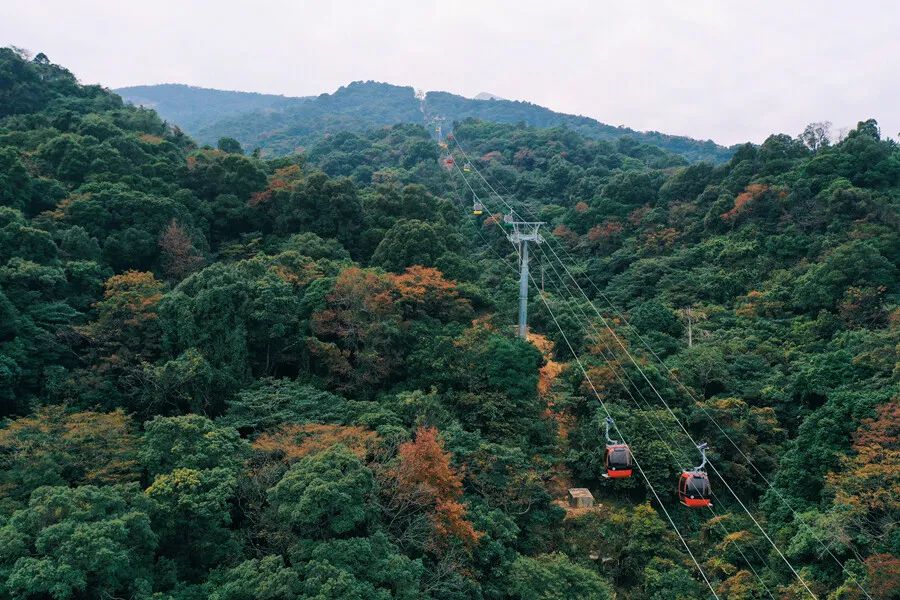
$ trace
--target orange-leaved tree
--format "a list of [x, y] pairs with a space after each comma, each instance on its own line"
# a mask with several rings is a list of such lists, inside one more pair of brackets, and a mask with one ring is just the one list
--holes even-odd
[[407, 268], [404, 273], [397, 275], [390, 275], [396, 288], [399, 300], [410, 317], [426, 314], [442, 318], [450, 318], [469, 315], [471, 311], [471, 304], [466, 298], [460, 298], [456, 282], [445, 278], [440, 270], [430, 267], [415, 265]]
[[161, 252], [161, 259], [163, 268], [167, 276], [172, 280], [179, 281], [203, 265], [204, 260], [194, 245], [190, 237], [183, 227], [173, 218], [161, 234], [158, 242]]
[[864, 420], [854, 436], [853, 449], [856, 455], [845, 457], [841, 460], [841, 469], [828, 475], [827, 479], [829, 487], [835, 495], [835, 502], [849, 509], [850, 523], [855, 535], [861, 534], [876, 542], [872, 550], [877, 551], [893, 526], [900, 518], [900, 476], [900, 400], [895, 399], [878, 407], [874, 418]]
[[129, 271], [109, 278], [104, 284], [104, 299], [95, 304], [97, 319], [78, 329], [97, 347], [103, 363], [114, 364], [136, 360], [150, 360], [159, 348], [160, 331], [157, 321], [157, 306], [163, 297], [164, 285], [150, 272]]
[[379, 438], [377, 434], [360, 426], [349, 426], [314, 423], [305, 424], [285, 424], [260, 435], [252, 444], [254, 451], [270, 454], [286, 462], [292, 463], [304, 457], [327, 449], [337, 444], [342, 444], [360, 459], [364, 459], [376, 448]]
[[356, 267], [345, 268], [337, 277], [333, 289], [326, 297], [326, 307], [312, 314], [311, 327], [315, 337], [310, 340], [310, 351], [325, 367], [327, 380], [337, 390], [348, 392], [364, 392], [389, 376], [397, 361], [398, 350], [395, 341], [400, 331], [401, 319], [395, 300], [395, 286], [388, 276]]
[[463, 489], [461, 477], [451, 464], [451, 454], [445, 450], [436, 428], [430, 427], [420, 427], [416, 432], [414, 440], [400, 444], [397, 463], [389, 474], [393, 482], [388, 509], [400, 516], [408, 516], [423, 513], [428, 516], [432, 526], [431, 536], [426, 545], [439, 552], [453, 538], [467, 545], [475, 544], [483, 533], [476, 531], [466, 516], [466, 509], [462, 502]]

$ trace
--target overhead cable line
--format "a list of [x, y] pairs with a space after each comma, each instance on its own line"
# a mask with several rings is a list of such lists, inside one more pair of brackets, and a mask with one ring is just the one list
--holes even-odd
[[[574, 298], [567, 298], [567, 304], [574, 303], [594, 333], [594, 339], [602, 358], [606, 361], [617, 380], [631, 399], [634, 406], [663, 444], [675, 463], [681, 465], [684, 461], [684, 457], [677, 457], [671, 446], [678, 446], [660, 419], [653, 414], [649, 403], [643, 395], [639, 387], [635, 385], [627, 371], [615, 357], [615, 353], [610, 349], [585, 311]], [[774, 597], [768, 587], [739, 546], [736, 546], [739, 553], [751, 571], [770, 597], [774, 600]], [[659, 430], [650, 422], [650, 418], [655, 418], [662, 431], [666, 431], [671, 445], [665, 441]], [[634, 388], [643, 401], [643, 405], [648, 411], [646, 415], [641, 411], [642, 407], [629, 388]], [[559, 281], [570, 291], [564, 280], [560, 277], [554, 265], [550, 262], [551, 268]], [[616, 370], [617, 364], [622, 373], [628, 380], [630, 385], [626, 385]], [[565, 298], [553, 279], [550, 279], [559, 297]], [[721, 522], [717, 523], [727, 536], [731, 534]], [[751, 548], [762, 563], [766, 562], [752, 546]], [[718, 496], [712, 492], [713, 499], [719, 504]], [[709, 508], [714, 516], [718, 517], [711, 505]], [[606, 357], [608, 351], [610, 358]]]
[[[636, 456], [631, 455], [644, 480], [670, 524], [709, 588], [715, 599], [720, 600], [710, 581], [660, 498], [640, 464]], [[544, 304], [551, 316], [556, 326], [584, 376], [608, 417], [612, 418], [609, 411], [578, 356], [568, 339], [553, 311], [548, 304], [544, 294], [539, 294]], [[613, 424], [620, 439], [628, 443], [617, 424]], [[532, 283], [536, 285], [533, 276], [529, 276]]]
[[[583, 296], [591, 306], [603, 324], [637, 369], [641, 375], [691, 442], [697, 447], [696, 442], [674, 413], [669, 405], [650, 380], [615, 332], [609, 325], [606, 319], [599, 311], [581, 287], [554, 249], [548, 245], [550, 252]], [[813, 599], [817, 598], [803, 578], [772, 539], [712, 462], [708, 465], [722, 481], [738, 503], [748, 515], [766, 539], [810, 595]], [[471, 165], [471, 168], [493, 192], [510, 210], [514, 210], [504, 198], [494, 189], [477, 168]], [[471, 164], [467, 156], [454, 136], [454, 142], [466, 158], [467, 163]]]
[[[714, 598], [719, 600], [714, 588], [702, 568], [662, 501], [640, 464], [636, 457], [633, 457], [636, 465], [644, 480], [673, 529], [710, 590]], [[596, 397], [610, 419], [611, 415], [599, 393], [594, 385], [575, 351], [543, 294], [540, 294], [541, 298], [569, 349], [576, 361], [585, 378], [589, 383]], [[618, 426], [614, 425], [619, 437], [625, 441], [625, 437]], [[536, 285], [533, 276], [529, 275], [531, 282]]]
[[[855, 575], [847, 569], [833, 553], [829, 544], [825, 544], [812, 528], [807, 525], [774, 484], [760, 470], [703, 405], [656, 353], [643, 337], [589, 276], [587, 280], [598, 294], [635, 335], [649, 352], [663, 367], [669, 375], [687, 394], [697, 405], [705, 416], [709, 419], [752, 469], [774, 493], [780, 501], [792, 514], [796, 523], [810, 534], [833, 560], [841, 570], [853, 580], [855, 584], [869, 600], [872, 600], [871, 596], [862, 586]], [[472, 169], [496, 196], [508, 206], [509, 205], [502, 196], [484, 177], [473, 164]], [[595, 311], [599, 312], [557, 255], [558, 260], [576, 285], [581, 293], [591, 304]], [[452, 140], [471, 166], [471, 160], [454, 135]], [[860, 562], [865, 562], [849, 541], [846, 546]], [[561, 242], [559, 247], [569, 260], [573, 260], [571, 255]], [[511, 197], [510, 191], [501, 183], [497, 183]], [[556, 255], [549, 240], [548, 247]], [[523, 205], [524, 211], [532, 212]]]
[[[663, 396], [649, 378], [640, 365], [609, 324], [607, 320], [583, 291], [566, 266], [555, 252], [552, 247], [548, 246], [550, 251], [593, 309], [611, 335], [661, 402], [691, 443], [698, 447], [697, 442], [674, 412]], [[783, 561], [794, 574], [812, 598], [817, 598], [801, 575], [794, 567], [774, 541], [747, 507], [712, 461], [708, 461], [709, 467], [723, 483], [734, 498], [747, 514]]]

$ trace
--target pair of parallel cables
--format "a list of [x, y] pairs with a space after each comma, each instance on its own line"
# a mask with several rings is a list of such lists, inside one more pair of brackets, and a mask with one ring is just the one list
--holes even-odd
[[[573, 297], [567, 297], [554, 281], [554, 286], [559, 297], [565, 299], [570, 308], [575, 305], [593, 332], [593, 340], [601, 350], [601, 354], [610, 366], [615, 376], [638, 408], [638, 402], [631, 390], [632, 386], [637, 392], [646, 407], [650, 408], [650, 404], [639, 387], [635, 385], [628, 373], [615, 357], [616, 352], [605, 343], [594, 322], [585, 311], [580, 300], [576, 302], [574, 296], [579, 294], [591, 308], [604, 327], [644, 380], [691, 443], [696, 447], [696, 442], [641, 366], [603, 315], [598, 309], [548, 240], [546, 245], [549, 253], [541, 248], [543, 257], [552, 269], [556, 278]], [[605, 301], [612, 311], [628, 328], [681, 389], [687, 394], [701, 411], [715, 426], [756, 474], [762, 479], [784, 506], [790, 510], [798, 524], [806, 529], [843, 571], [848, 575], [867, 598], [872, 598], [855, 577], [837, 558], [828, 546], [803, 521], [777, 488], [773, 485], [740, 447], [733, 440], [706, 408], [663, 361], [608, 297], [592, 280], [588, 278], [596, 293]], [[708, 463], [711, 469], [723, 483], [734, 498], [811, 597], [816, 598], [806, 582], [761, 525], [714, 464]], [[541, 293], [541, 299], [582, 373], [607, 416], [611, 417], [610, 412], [591, 379], [581, 359], [575, 351], [551, 306], [547, 301], [546, 295]], [[718, 598], [711, 583], [673, 520], [635, 457], [635, 462], [645, 482], [681, 541], [705, 582], [709, 587], [714, 597]], [[487, 196], [496, 197], [514, 217], [520, 220], [516, 211], [501, 193], [495, 189], [476, 166], [454, 136], [453, 141], [460, 154], [464, 157], [470, 172], [474, 173], [488, 190]], [[771, 592], [740, 548], [737, 548], [741, 556], [768, 594], [773, 597]], [[454, 163], [454, 166], [466, 186], [477, 199], [477, 194], [465, 172]], [[665, 441], [657, 428], [650, 424], [654, 432], [664, 445], [671, 456], [678, 461], [671, 444]], [[615, 368], [616, 363], [631, 385], [626, 384]], [[560, 243], [560, 251], [571, 261], [572, 257]], [[619, 437], [627, 442], [618, 425], [614, 425]], [[856, 550], [851, 548], [857, 559], [862, 560]], [[476, 228], [478, 235], [487, 243], [480, 231]], [[664, 425], [657, 419], [663, 431], [667, 431]], [[537, 219], [525, 208], [533, 220]], [[498, 184], [509, 195], [508, 189]], [[493, 247], [487, 244], [493, 251], [500, 256]], [[674, 443], [673, 437], [669, 435], [669, 441]], [[536, 286], [534, 279], [530, 276], [532, 283]], [[762, 560], [755, 548], [756, 556]], [[718, 522], [725, 532], [724, 525]], [[479, 200], [484, 203], [485, 197]]]

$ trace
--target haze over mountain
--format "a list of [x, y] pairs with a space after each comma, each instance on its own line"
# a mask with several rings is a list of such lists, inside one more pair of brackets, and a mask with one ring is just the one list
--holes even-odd
[[281, 109], [296, 101], [302, 101], [302, 98], [290, 97], [279, 95], [228, 91], [203, 88], [181, 84], [162, 84], [158, 85], [128, 87], [118, 91], [125, 99], [133, 104], [155, 109], [161, 116], [189, 132], [209, 125], [221, 119], [247, 112]]
[[535, 127], [564, 127], [594, 139], [611, 140], [626, 137], [680, 154], [691, 161], [704, 160], [719, 163], [726, 161], [734, 151], [708, 140], [704, 141], [656, 132], [641, 132], [625, 127], [608, 125], [588, 117], [559, 113], [529, 102], [506, 100], [487, 93], [470, 98], [442, 91], [429, 91], [421, 101], [412, 87], [369, 81], [358, 81], [342, 87], [333, 93], [304, 98], [210, 89], [177, 84], [168, 84], [128, 87], [115, 90], [128, 102], [153, 108], [165, 119], [177, 125], [201, 142], [213, 144], [222, 136], [234, 137], [246, 148], [260, 148], [265, 155], [283, 155], [309, 145], [327, 134], [339, 131], [362, 131], [370, 128], [405, 123], [426, 124], [432, 131], [439, 123], [447, 133], [455, 121], [472, 118], [493, 122], [513, 124], [523, 123]]

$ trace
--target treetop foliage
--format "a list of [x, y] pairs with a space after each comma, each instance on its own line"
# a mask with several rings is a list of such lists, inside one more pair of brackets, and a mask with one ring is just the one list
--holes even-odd
[[[412, 90], [379, 86], [376, 116], [353, 111], [374, 93], [366, 83], [282, 109], [304, 117], [309, 129], [273, 129], [271, 159], [238, 127], [215, 134], [216, 147], [201, 146], [152, 111], [128, 106], [106, 89], [84, 85], [45, 57], [0, 48], [0, 581], [0, 599], [408, 599], [707, 598], [710, 592], [660, 509], [666, 507], [720, 598], [802, 597], [805, 592], [725, 486], [725, 479], [819, 597], [828, 598], [896, 598], [900, 555], [897, 447], [897, 388], [900, 149], [869, 119], [838, 141], [823, 124], [737, 148], [726, 162], [691, 163], [671, 151], [678, 140], [590, 134], [591, 123], [508, 122], [494, 113], [537, 114], [538, 107], [490, 100], [475, 106], [438, 93], [428, 100], [461, 111], [447, 150], [422, 127], [418, 101], [400, 118]], [[501, 204], [477, 175], [462, 181], [463, 165], [482, 174], [521, 213], [545, 221], [546, 242], [533, 250], [529, 342], [513, 336], [518, 294], [515, 251], [505, 237]], [[716, 514], [691, 511], [677, 504], [674, 481], [699, 459], [678, 425], [709, 444]], [[640, 461], [644, 478], [605, 480], [603, 413], [601, 398]], [[559, 501], [570, 486], [591, 488], [599, 506], [575, 512]], [[558, 277], [549, 247], [556, 251], [606, 320]], [[470, 214], [476, 200], [487, 206], [481, 219]]]

